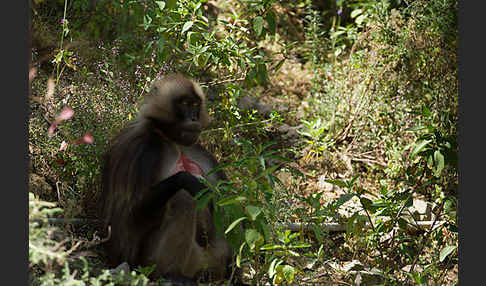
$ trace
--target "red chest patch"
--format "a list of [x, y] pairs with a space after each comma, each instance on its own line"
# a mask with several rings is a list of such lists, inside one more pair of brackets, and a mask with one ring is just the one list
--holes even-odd
[[203, 171], [199, 165], [194, 161], [187, 157], [181, 152], [180, 158], [178, 159], [176, 163], [175, 172], [173, 173], [177, 173], [181, 171], [186, 171], [194, 175], [198, 175], [201, 176], [203, 175]]

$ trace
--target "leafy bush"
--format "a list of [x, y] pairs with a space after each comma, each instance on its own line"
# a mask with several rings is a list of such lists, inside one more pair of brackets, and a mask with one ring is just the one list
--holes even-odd
[[[438, 267], [446, 255], [456, 248], [457, 230], [457, 137], [455, 123], [457, 119], [457, 1], [415, 1], [398, 10], [391, 9], [387, 0], [372, 5], [362, 33], [355, 43], [347, 59], [343, 59], [340, 65], [323, 66], [324, 74], [332, 74], [321, 88], [324, 96], [314, 99], [327, 107], [320, 117], [336, 121], [339, 131], [334, 137], [330, 137], [323, 143], [332, 146], [344, 140], [351, 140], [355, 153], [374, 153], [378, 161], [383, 158], [386, 165], [381, 174], [382, 180], [378, 198], [374, 201], [362, 195], [377, 192], [353, 185], [349, 191], [350, 196], [357, 196], [365, 212], [356, 212], [348, 222], [349, 227], [358, 222], [357, 227], [348, 228], [349, 234], [353, 234], [356, 249], [361, 242], [370, 252], [377, 251], [379, 257], [371, 257], [392, 283], [396, 283], [396, 275], [388, 275], [399, 271], [406, 264], [413, 265], [408, 275], [418, 284], [430, 280], [437, 282], [443, 277], [438, 274]], [[434, 203], [434, 210], [437, 218], [445, 219], [446, 223], [440, 227], [427, 230], [425, 235], [418, 240], [406, 232], [405, 210], [410, 206], [412, 199], [421, 196]], [[419, 275], [413, 271], [417, 262], [427, 266], [427, 271]], [[372, 226], [362, 234], [362, 220]], [[386, 243], [381, 240], [388, 234], [393, 238]], [[447, 210], [442, 209], [444, 205], [448, 205]]]

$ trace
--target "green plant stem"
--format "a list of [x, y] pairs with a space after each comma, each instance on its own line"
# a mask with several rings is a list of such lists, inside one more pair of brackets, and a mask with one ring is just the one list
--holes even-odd
[[[413, 261], [413, 262], [410, 268], [410, 273], [413, 273], [414, 268], [419, 259], [420, 255], [425, 247], [425, 243], [432, 232], [437, 221], [440, 216], [440, 210], [442, 210], [444, 203], [444, 201], [442, 201], [440, 206], [437, 209], [439, 213], [436, 214], [433, 222], [429, 229], [423, 238], [420, 249], [417, 254]], [[404, 278], [406, 279], [409, 277], [408, 276]]]
[[[392, 226], [395, 225], [396, 222], [403, 211], [406, 205], [407, 201], [405, 201], [396, 215], [393, 219], [392, 222]], [[393, 249], [395, 240], [395, 236], [396, 232], [394, 228], [392, 238], [390, 244], [390, 248]], [[413, 198], [412, 199], [413, 201]]]
[[[376, 229], [373, 223], [370, 215], [367, 209], [362, 205], [363, 209], [364, 210], [366, 214], [371, 227], [374, 233], [376, 233]], [[381, 257], [382, 263], [385, 263], [384, 255], [382, 250], [381, 248], [381, 244], [378, 243], [377, 247]]]
[[[67, 10], [67, 0], [65, 0], [64, 3], [63, 24], [62, 22], [63, 29], [62, 27], [62, 30], [61, 35], [59, 52], [61, 53], [63, 50], [64, 29], [64, 28], [66, 24], [65, 22]], [[60, 73], [59, 70], [59, 68], [61, 63], [59, 62], [56, 67], [56, 85], [57, 87], [60, 77], [61, 73], [62, 75], [62, 69]]]

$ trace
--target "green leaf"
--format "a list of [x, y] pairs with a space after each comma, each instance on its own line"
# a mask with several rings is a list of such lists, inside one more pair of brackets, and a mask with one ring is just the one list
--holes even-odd
[[367, 16], [366, 14], [362, 14], [355, 20], [358, 25], [362, 24], [365, 20], [366, 20]]
[[439, 150], [436, 150], [434, 153], [434, 158], [436, 169], [436, 175], [439, 175], [441, 171], [444, 167], [444, 157]]
[[413, 198], [411, 194], [408, 194], [408, 196], [405, 202], [404, 207], [407, 208], [412, 206], [413, 204]]
[[403, 218], [399, 218], [398, 220], [398, 224], [401, 230], [406, 230], [407, 228], [408, 222]]
[[340, 187], [346, 188], [347, 187], [347, 183], [345, 181], [339, 180], [334, 180], [328, 179], [330, 180], [324, 180], [327, 182], [331, 184], [336, 185]]
[[410, 159], [413, 160], [416, 154], [417, 154], [423, 150], [427, 144], [428, 144], [433, 140], [424, 140], [415, 146], [410, 155]]
[[257, 36], [260, 36], [263, 30], [263, 26], [264, 22], [263, 18], [260, 16], [258, 16], [253, 19], [253, 27]]
[[204, 193], [204, 191], [200, 191], [195, 197], [196, 200], [197, 198], [197, 209], [200, 209], [205, 208], [213, 197], [213, 193], [207, 192], [209, 193]]
[[262, 235], [255, 229], [247, 229], [245, 233], [245, 238], [246, 242], [250, 248], [252, 250], [257, 249], [255, 248], [262, 244], [264, 243], [264, 239]]
[[430, 154], [427, 158], [427, 166], [431, 169], [433, 169], [434, 163], [433, 156], [431, 155]]
[[293, 282], [295, 273], [295, 268], [289, 265], [285, 265], [282, 270], [283, 273], [286, 281], [290, 283]]
[[336, 203], [336, 208], [338, 208], [345, 203], [355, 196], [355, 194], [351, 193], [347, 193], [349, 194], [344, 194], [340, 196]]
[[196, 46], [198, 41], [198, 37], [194, 36], [197, 35], [195, 32], [189, 31], [187, 34], [187, 42], [189, 45]]
[[350, 15], [352, 19], [353, 18], [354, 18], [361, 14], [363, 11], [362, 9], [356, 9], [352, 11]]
[[225, 163], [227, 164], [222, 164], [218, 165], [218, 166], [207, 173], [206, 176], [208, 176], [219, 171], [232, 165], [231, 163]]
[[440, 262], [444, 261], [445, 258], [456, 249], [456, 246], [447, 246], [440, 251], [439, 260]]
[[177, 6], [177, 0], [167, 0], [166, 4], [167, 2], [167, 5], [166, 6], [168, 10], [171, 10]]
[[425, 117], [430, 117], [431, 115], [430, 109], [424, 105], [422, 105], [422, 115], [427, 116]]
[[246, 207], [246, 212], [252, 221], [255, 221], [258, 215], [262, 212], [261, 208], [255, 206], [249, 205], [247, 206]]
[[219, 201], [217, 203], [218, 206], [223, 206], [238, 203], [246, 200], [247, 198], [242, 196], [234, 195], [232, 196], [230, 196]]
[[165, 47], [165, 43], [164, 38], [163, 39], [162, 37], [157, 40], [157, 47], [158, 53], [162, 53], [164, 51]]
[[275, 34], [276, 30], [276, 16], [274, 12], [272, 11], [268, 11], [266, 15], [266, 19], [268, 26], [269, 29], [272, 34]]
[[242, 146], [249, 150], [254, 151], [255, 151], [255, 148], [254, 148], [252, 143], [248, 140], [244, 138], [237, 138], [239, 139], [235, 139], [234, 143], [238, 146]]
[[287, 58], [282, 58], [284, 59], [280, 60], [274, 68], [273, 71], [275, 72], [279, 71], [279, 70], [283, 65], [286, 59]]
[[364, 209], [369, 211], [373, 213], [376, 208], [373, 206], [373, 202], [369, 199], [364, 197], [361, 197], [360, 200], [361, 204], [362, 204]]
[[260, 228], [263, 232], [265, 239], [268, 241], [272, 239], [272, 237], [270, 229], [266, 222], [264, 220], [260, 220], [256, 222], [260, 227]]
[[193, 21], [190, 21], [186, 22], [183, 26], [181, 34], [182, 33], [183, 33], [190, 29], [192, 27], [193, 23]]
[[414, 126], [409, 128], [408, 128], [403, 131], [415, 131], [427, 129], [426, 128], [425, 126]]
[[152, 22], [152, 18], [148, 15], [144, 15], [144, 21], [143, 25], [145, 30], [147, 30], [150, 26], [150, 25]]
[[236, 260], [236, 264], [239, 269], [241, 266], [241, 260], [243, 247], [246, 245], [246, 242], [243, 242], [240, 247]]
[[276, 267], [276, 274], [273, 279], [273, 284], [281, 284], [283, 282], [284, 278], [282, 271], [282, 265], [280, 265]]
[[296, 243], [288, 247], [291, 248], [306, 248], [311, 247], [311, 244], [307, 243]]
[[317, 240], [318, 240], [319, 243], [322, 243], [324, 238], [324, 234], [321, 229], [321, 228], [316, 225], [317, 224], [312, 224], [312, 227]]
[[269, 250], [282, 249], [283, 247], [282, 245], [268, 244], [265, 245], [260, 248], [262, 250]]
[[267, 70], [266, 65], [265, 63], [261, 63], [257, 65], [257, 70], [258, 80], [260, 85], [266, 85], [268, 81], [268, 74]]
[[162, 1], [155, 1], [155, 2], [159, 7], [160, 10], [163, 10], [165, 7], [166, 3]]
[[345, 31], [339, 30], [340, 31], [333, 32], [331, 35], [331, 39], [335, 39], [339, 37], [341, 35], [345, 33]]
[[279, 165], [275, 165], [271, 167], [266, 169], [256, 178], [253, 180], [257, 180], [263, 177], [267, 177], [266, 176], [273, 173], [277, 169], [281, 166]]
[[274, 159], [286, 162], [291, 162], [291, 160], [287, 158], [281, 156], [275, 155], [265, 155], [265, 158], [268, 159]]
[[358, 174], [356, 175], [352, 178], [348, 184], [348, 186], [350, 186], [354, 185], [354, 183], [357, 179], [357, 177], [358, 179], [360, 175]]
[[204, 67], [208, 64], [207, 63], [211, 56], [210, 54], [204, 53], [206, 51], [202, 51], [203, 53], [199, 56], [198, 61], [198, 63], [197, 63], [199, 67]]
[[237, 224], [246, 219], [248, 218], [246, 217], [242, 217], [236, 220], [232, 223], [231, 222], [230, 226], [226, 229], [225, 234], [229, 233]]
[[247, 79], [249, 83], [250, 81], [250, 83], [255, 80], [257, 73], [256, 75], [256, 70], [257, 69], [253, 68], [247, 73]]
[[275, 258], [271, 263], [269, 267], [268, 272], [267, 272], [270, 278], [273, 278], [276, 273], [276, 267], [278, 267], [282, 262], [283, 264], [283, 260], [276, 258]]
[[349, 217], [346, 223], [346, 233], [348, 234], [352, 234], [354, 231], [354, 222], [356, 219], [358, 214], [356, 213], [355, 213], [350, 217]]

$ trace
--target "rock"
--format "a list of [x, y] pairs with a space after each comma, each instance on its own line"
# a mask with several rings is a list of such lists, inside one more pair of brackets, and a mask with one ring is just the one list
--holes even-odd
[[414, 198], [413, 201], [413, 205], [408, 208], [409, 211], [415, 219], [416, 220], [420, 221], [429, 220], [433, 220], [432, 208], [432, 204], [428, 202], [418, 199]]
[[340, 265], [336, 262], [331, 261], [326, 264], [334, 270], [337, 271], [342, 271], [342, 266]]
[[301, 136], [300, 135], [297, 131], [305, 128], [305, 125], [301, 124], [297, 126], [290, 126], [286, 124], [282, 124], [279, 128], [278, 126], [278, 131], [283, 135], [281, 136], [285, 139], [297, 139]]
[[327, 192], [330, 192], [335, 190], [335, 185], [327, 182], [324, 180], [326, 180], [326, 176], [325, 175], [321, 175], [320, 177], [319, 175], [318, 184], [319, 188]]
[[353, 260], [351, 261], [342, 262], [338, 263], [334, 262], [329, 262], [328, 264], [330, 267], [336, 271], [343, 272], [348, 272], [353, 270], [357, 271], [359, 270], [363, 270], [364, 268], [363, 264], [358, 260]]
[[309, 108], [309, 103], [306, 101], [302, 101], [300, 106], [298, 108], [295, 115], [297, 119], [301, 119], [305, 118], [305, 115], [309, 112], [307, 112]]
[[130, 269], [130, 267], [128, 263], [127, 262], [123, 262], [115, 268], [109, 270], [110, 274], [113, 275], [120, 273], [123, 271], [125, 272], [123, 273], [129, 273]]
[[384, 243], [389, 240], [392, 239], [393, 235], [393, 231], [389, 231], [391, 232], [386, 233], [379, 238], [380, 242], [380, 243]]
[[258, 101], [259, 100], [249, 96], [245, 96], [238, 102], [237, 107], [243, 110], [257, 110], [257, 112], [265, 117], [269, 116], [273, 109], [270, 105], [262, 104]]
[[[338, 208], [337, 213], [342, 217], [347, 218], [351, 217], [354, 213], [359, 212], [360, 214], [364, 214], [364, 212], [360, 202], [359, 201], [358, 197], [353, 197]], [[342, 194], [342, 190], [339, 195], [340, 197]]]
[[285, 134], [285, 133], [289, 132], [289, 131], [291, 127], [291, 126], [288, 125], [284, 123], [282, 125], [277, 128], [278, 132]]
[[383, 283], [383, 279], [381, 275], [380, 276], [380, 271], [376, 269], [371, 270], [350, 271], [349, 273], [355, 276], [355, 285], [375, 285]]
[[363, 264], [358, 260], [353, 260], [349, 262], [345, 262], [344, 266], [342, 268], [343, 271], [348, 272], [352, 270], [363, 270], [364, 268]]
[[[423, 268], [420, 265], [416, 264], [414, 268], [414, 272], [423, 272]], [[411, 266], [413, 265], [409, 264], [411, 265], [407, 265], [402, 268], [403, 271], [409, 273], [411, 269]]]

